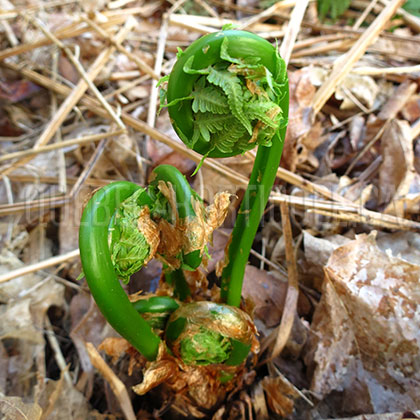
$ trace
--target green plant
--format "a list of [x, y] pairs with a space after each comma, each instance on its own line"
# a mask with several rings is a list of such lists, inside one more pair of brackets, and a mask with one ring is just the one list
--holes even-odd
[[278, 169], [288, 117], [288, 84], [284, 62], [270, 43], [249, 32], [228, 30], [205, 36], [194, 42], [185, 52], [181, 52], [168, 80], [167, 98], [170, 116], [176, 131], [186, 145], [206, 157], [226, 157], [240, 154], [258, 145], [259, 147], [251, 177], [237, 217], [227, 258], [228, 262], [222, 273], [222, 298], [230, 305], [239, 306], [244, 272], [255, 235]]
[[402, 7], [408, 12], [414, 15], [415, 16], [420, 17], [420, 1], [418, 0], [407, 0]]
[[333, 0], [318, 0], [317, 5], [319, 17], [322, 21], [326, 19], [326, 17], [330, 17], [334, 21], [347, 10], [350, 6], [351, 0], [345, 0], [341, 1]]
[[[225, 303], [195, 302], [185, 274], [198, 268], [205, 253], [212, 231], [222, 223], [229, 202], [227, 193], [215, 197], [216, 204], [205, 209], [202, 200], [190, 187], [184, 176], [172, 166], [163, 165], [154, 169], [147, 190], [129, 182], [112, 183], [95, 194], [84, 210], [80, 230], [80, 247], [83, 270], [92, 293], [100, 309], [112, 326], [149, 360], [155, 360], [162, 343], [160, 329], [166, 328], [165, 339], [173, 354], [188, 365], [223, 364], [227, 366], [239, 366], [246, 357], [253, 342], [254, 327], [248, 316], [239, 309], [244, 271], [255, 235], [278, 169], [288, 117], [288, 82], [284, 63], [273, 45], [252, 33], [232, 30], [223, 30], [198, 39], [184, 52], [179, 52], [177, 61], [169, 78], [166, 93], [169, 111], [175, 130], [187, 146], [207, 157], [223, 157], [236, 155], [259, 146], [249, 184], [236, 220], [222, 277], [221, 298]], [[122, 288], [119, 279], [125, 281], [153, 257], [162, 260], [166, 281], [173, 290], [173, 297], [156, 297], [131, 303]]]

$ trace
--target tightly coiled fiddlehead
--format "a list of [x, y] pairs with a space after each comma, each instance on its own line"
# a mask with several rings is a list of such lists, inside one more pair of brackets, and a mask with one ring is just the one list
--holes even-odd
[[239, 306], [244, 272], [253, 241], [279, 166], [288, 117], [288, 106], [289, 100], [288, 83], [285, 65], [274, 46], [265, 40], [249, 32], [230, 30], [223, 30], [198, 39], [180, 54], [168, 80], [167, 99], [170, 117], [175, 130], [186, 145], [206, 157], [227, 157], [243, 153], [258, 145], [259, 146], [250, 180], [237, 217], [228, 251], [227, 262], [222, 274], [222, 298], [230, 305]]
[[[206, 36], [196, 41], [184, 52], [180, 54], [169, 79], [167, 94], [169, 112], [176, 131], [186, 144], [206, 157], [227, 157], [242, 153], [258, 145], [258, 151], [248, 187], [238, 214], [227, 256], [228, 261], [223, 271], [221, 295], [228, 305], [240, 306], [242, 280], [250, 249], [276, 175], [282, 149], [288, 111], [288, 86], [284, 63], [273, 46], [257, 36], [247, 32], [227, 30]], [[189, 295], [182, 269], [198, 268], [211, 230], [196, 219], [204, 210], [201, 200], [190, 188], [184, 177], [172, 167], [163, 166], [155, 169], [150, 188], [146, 190], [130, 183], [114, 183], [96, 193], [85, 209], [80, 230], [80, 246], [83, 269], [96, 302], [112, 326], [149, 360], [155, 359], [161, 341], [147, 321], [138, 313], [154, 313], [147, 303], [131, 304], [120, 285], [118, 277], [126, 280], [153, 256], [157, 256], [164, 264], [167, 280], [173, 283], [176, 296], [183, 300]], [[214, 349], [207, 356], [209, 360], [237, 365], [243, 361], [250, 348], [251, 336], [242, 341], [216, 330], [200, 330], [199, 340], [187, 339], [197, 324], [194, 316], [183, 317], [184, 306], [176, 309], [177, 302], [166, 299], [165, 312], [174, 314], [169, 326], [178, 323], [177, 335], [171, 326], [166, 337], [181, 356], [196, 363], [203, 363], [199, 348]], [[215, 312], [226, 313], [234, 309], [222, 306], [210, 307], [199, 303], [199, 310], [207, 313], [207, 320]], [[159, 246], [162, 242], [168, 244], [171, 237], [176, 238], [174, 250]], [[186, 234], [179, 240], [179, 225]], [[190, 323], [182, 321], [180, 327], [178, 319], [188, 319]], [[188, 305], [188, 312], [195, 308]]]
[[128, 282], [132, 274], [138, 271], [153, 258], [159, 259], [163, 264], [166, 281], [173, 287], [174, 298], [184, 301], [191, 294], [184, 275], [184, 270], [195, 270], [200, 264], [212, 231], [223, 221], [229, 201], [229, 194], [223, 193], [216, 196], [214, 204], [205, 209], [202, 200], [191, 188], [184, 176], [174, 166], [162, 165], [154, 169], [151, 175], [151, 181], [147, 189], [125, 181], [112, 183], [98, 191], [91, 199], [84, 210], [79, 231], [79, 243], [82, 267], [93, 296], [99, 308], [111, 325], [141, 353], [150, 360], [155, 360], [161, 340], [153, 329], [164, 329], [166, 318], [179, 307], [179, 303], [169, 296], [158, 296], [130, 303], [119, 281]]

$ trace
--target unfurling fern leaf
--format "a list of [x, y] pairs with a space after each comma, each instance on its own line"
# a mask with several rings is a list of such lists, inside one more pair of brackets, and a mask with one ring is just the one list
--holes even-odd
[[209, 132], [213, 133], [224, 130], [224, 129], [228, 128], [233, 125], [237, 122], [236, 118], [230, 114], [214, 115], [210, 113], [200, 113], [199, 111], [196, 115], [195, 125], [196, 124], [201, 127], [205, 127]]
[[264, 124], [272, 128], [277, 129], [278, 125], [279, 114], [281, 114], [281, 110], [279, 106], [271, 101], [265, 102], [254, 102], [246, 104], [244, 110], [247, 117], [251, 120], [259, 120]]
[[198, 112], [195, 116], [194, 124], [194, 128], [192, 140], [193, 145], [197, 141], [200, 135], [201, 135], [206, 142], [210, 141], [211, 134], [223, 131], [223, 130], [227, 129], [234, 124], [240, 123], [238, 121], [232, 114], [223, 114], [217, 115], [207, 112], [206, 113]]
[[250, 121], [246, 117], [243, 111], [243, 106], [244, 102], [241, 82], [239, 78], [227, 70], [222, 70], [211, 68], [207, 80], [211, 83], [221, 88], [227, 96], [229, 107], [232, 113], [242, 124], [250, 135], [252, 134], [252, 127]]
[[194, 90], [192, 93], [193, 100], [192, 107], [193, 112], [211, 112], [215, 114], [225, 114], [229, 112], [229, 107], [227, 99], [222, 90], [212, 86], [204, 87], [203, 88]]
[[222, 131], [217, 133], [214, 137], [214, 143], [217, 149], [224, 153], [231, 153], [234, 147], [238, 142], [246, 133], [246, 131], [242, 124], [238, 120], [234, 119], [236, 120]]

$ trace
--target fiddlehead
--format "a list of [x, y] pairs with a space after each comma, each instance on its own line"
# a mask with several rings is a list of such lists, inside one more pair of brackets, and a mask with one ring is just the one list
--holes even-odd
[[[242, 280], [250, 249], [279, 165], [288, 113], [288, 87], [284, 64], [274, 47], [266, 41], [248, 32], [234, 31], [223, 31], [198, 39], [180, 56], [169, 79], [167, 95], [169, 111], [176, 130], [185, 143], [206, 157], [228, 157], [260, 145], [250, 181], [237, 218], [227, 258], [228, 262], [223, 271], [221, 295], [229, 305], [240, 306]], [[199, 265], [212, 231], [222, 223], [227, 208], [228, 196], [219, 195], [213, 208], [205, 210], [202, 201], [190, 188], [184, 177], [172, 167], [163, 166], [155, 168], [150, 187], [146, 190], [130, 183], [114, 183], [96, 193], [85, 209], [80, 230], [80, 245], [82, 264], [89, 286], [99, 307], [114, 328], [145, 356], [150, 360], [155, 359], [161, 341], [146, 320], [150, 302], [131, 304], [117, 279], [125, 280], [153, 257], [159, 258], [164, 264], [167, 279], [174, 284], [176, 296], [183, 300], [188, 296], [188, 287], [183, 276], [183, 269], [193, 270]], [[234, 319], [237, 309], [208, 302], [183, 305], [176, 309], [178, 302], [166, 301], [163, 319], [172, 313], [166, 337], [176, 354], [193, 364], [201, 364], [203, 360], [202, 350], [210, 363], [241, 364], [250, 349], [252, 333], [239, 339], [225, 325], [223, 331], [206, 327], [217, 312], [223, 319], [218, 321], [221, 325], [229, 318]], [[194, 329], [201, 321], [206, 324], [198, 332]], [[190, 339], [192, 333], [198, 335], [198, 340]], [[242, 319], [242, 328], [249, 321]]]
[[288, 84], [285, 64], [278, 54], [277, 49], [265, 40], [249, 32], [230, 30], [222, 31], [202, 37], [189, 46], [184, 52], [180, 54], [168, 80], [167, 97], [169, 112], [174, 128], [186, 145], [206, 157], [227, 157], [243, 153], [258, 145], [258, 151], [248, 187], [238, 214], [227, 256], [227, 262], [222, 275], [222, 297], [230, 305], [239, 306], [244, 272], [253, 240], [255, 235], [278, 169], [288, 117]]
[[[147, 302], [139, 301], [133, 304], [128, 299], [119, 281], [128, 282], [131, 275], [138, 271], [154, 257], [162, 261], [166, 279], [174, 287], [174, 296], [183, 301], [191, 294], [182, 269], [194, 270], [199, 266], [212, 231], [223, 221], [229, 201], [229, 194], [220, 194], [215, 199], [215, 204], [205, 209], [202, 201], [191, 188], [185, 178], [176, 168], [163, 164], [153, 170], [149, 187], [145, 189], [129, 182], [118, 182], [112, 183], [98, 191], [88, 203], [83, 213], [79, 234], [79, 243], [81, 259], [84, 273], [93, 296], [99, 308], [111, 325], [141, 353], [151, 361], [156, 357], [161, 340], [152, 329], [157, 325], [147, 323], [152, 319], [164, 319], [179, 306], [171, 297], [152, 298]], [[159, 316], [149, 315], [161, 312]]]
[[110, 184], [97, 192], [88, 203], [84, 210], [79, 231], [79, 243], [82, 267], [90, 289], [99, 308], [109, 323], [141, 353], [149, 360], [154, 360], [157, 355], [160, 339], [132, 305], [120, 284], [111, 257], [109, 245], [109, 228], [115, 213], [124, 200], [142, 189], [138, 186], [129, 182], [122, 181]]
[[227, 30], [204, 36], [189, 46], [185, 52], [178, 54], [178, 59], [170, 75], [167, 90], [167, 98], [169, 113], [176, 131], [186, 145], [205, 156], [214, 157], [225, 157], [239, 154], [258, 145], [270, 146], [273, 135], [287, 124], [287, 110], [284, 106], [287, 102], [288, 90], [284, 63], [273, 46], [261, 38], [249, 32]]

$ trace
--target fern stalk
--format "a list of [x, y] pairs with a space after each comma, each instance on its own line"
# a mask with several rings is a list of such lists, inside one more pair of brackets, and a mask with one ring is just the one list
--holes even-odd
[[[265, 40], [249, 32], [230, 30], [223, 31], [205, 36], [196, 41], [184, 52], [180, 54], [169, 78], [167, 94], [170, 115], [175, 129], [185, 144], [206, 157], [227, 157], [243, 153], [258, 145], [259, 147], [248, 187], [242, 202], [233, 231], [227, 257], [227, 264], [223, 270], [221, 282], [221, 298], [232, 306], [240, 306], [243, 278], [251, 247], [270, 193], [280, 161], [288, 116], [288, 86], [284, 63], [273, 46]], [[217, 96], [219, 104], [216, 111], [214, 101]], [[193, 92], [200, 92], [200, 104], [197, 98], [198, 94]], [[221, 92], [226, 96], [223, 103]]]

